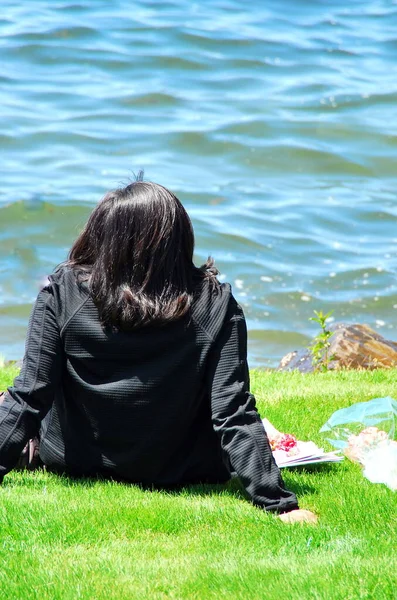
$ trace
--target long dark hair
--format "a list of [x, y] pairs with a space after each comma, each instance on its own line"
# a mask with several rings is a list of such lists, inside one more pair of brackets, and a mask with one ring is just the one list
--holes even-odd
[[77, 271], [80, 280], [87, 280], [91, 295], [99, 310], [99, 315], [103, 325], [122, 330], [136, 329], [150, 324], [163, 325], [187, 315], [192, 303], [196, 279], [207, 278], [216, 289], [218, 283], [216, 278], [217, 272], [211, 258], [199, 269], [193, 263], [194, 235], [191, 220], [178, 198], [163, 186], [150, 182], [142, 181], [140, 173], [137, 180], [123, 188], [108, 192], [92, 212], [84, 229], [71, 248], [67, 264]]

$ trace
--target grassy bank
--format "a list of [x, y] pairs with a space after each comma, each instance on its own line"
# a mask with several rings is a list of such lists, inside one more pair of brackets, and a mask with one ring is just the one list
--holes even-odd
[[[142, 491], [138, 487], [99, 481], [78, 482], [44, 473], [10, 473], [0, 488], [1, 567], [0, 572], [0, 598], [15, 599], [161, 599], [165, 598], [184, 599], [273, 599], [277, 597], [296, 599], [391, 599], [396, 597], [396, 573], [395, 542], [397, 495], [384, 486], [371, 484], [363, 478], [359, 467], [346, 461], [342, 464], [284, 471], [285, 482], [298, 494], [301, 506], [315, 511], [320, 515], [319, 525], [288, 526], [250, 505], [235, 482], [226, 486], [195, 486], [176, 493]], [[257, 397], [259, 410], [280, 428], [306, 439], [321, 440], [318, 430], [333, 411], [351, 403], [385, 395], [397, 396], [397, 371], [327, 373], [312, 375], [253, 371], [252, 387]], [[0, 390], [10, 383], [16, 370], [0, 368]]]

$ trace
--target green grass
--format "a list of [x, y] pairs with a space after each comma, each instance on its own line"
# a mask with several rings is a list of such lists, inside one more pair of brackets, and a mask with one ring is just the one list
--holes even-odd
[[[320, 516], [319, 525], [288, 525], [250, 505], [236, 481], [224, 486], [195, 486], [176, 492], [145, 491], [135, 486], [95, 480], [75, 481], [43, 472], [15, 472], [8, 475], [0, 489], [0, 598], [9, 599], [166, 599], [273, 599], [277, 597], [295, 599], [397, 599], [395, 546], [397, 495], [384, 486], [371, 484], [363, 477], [358, 466], [346, 461], [342, 464], [284, 471], [285, 482], [298, 494], [301, 506], [315, 511]], [[395, 371], [324, 373], [303, 376], [297, 373], [252, 372], [252, 384], [260, 411], [279, 427], [300, 437], [320, 442], [319, 428], [336, 408], [383, 395], [397, 396], [397, 375]], [[10, 383], [16, 371], [5, 367], [0, 372], [0, 390]]]

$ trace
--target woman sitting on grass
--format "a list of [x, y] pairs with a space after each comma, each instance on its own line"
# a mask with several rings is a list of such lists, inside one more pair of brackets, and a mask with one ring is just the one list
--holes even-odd
[[283, 521], [314, 521], [316, 517], [308, 511], [299, 510], [295, 495], [286, 489], [272, 455], [249, 385], [246, 324], [242, 310], [234, 298], [229, 285], [219, 283], [211, 259], [199, 269], [193, 263], [194, 237], [191, 222], [179, 200], [163, 186], [139, 180], [124, 188], [109, 192], [93, 211], [84, 229], [71, 249], [68, 261], [56, 269], [49, 283], [39, 294], [31, 315], [22, 370], [6, 393], [0, 408], [0, 478], [15, 467], [28, 440], [40, 434], [40, 458], [48, 470], [79, 476], [103, 476], [150, 486], [169, 487], [203, 482], [214, 483], [229, 480], [231, 472], [237, 473], [254, 504], [279, 514]]

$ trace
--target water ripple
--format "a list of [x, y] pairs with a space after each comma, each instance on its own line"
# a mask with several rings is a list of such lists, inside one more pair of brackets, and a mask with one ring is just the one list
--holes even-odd
[[120, 0], [111, 3], [34, 0], [20, 5], [4, 0], [0, 24], [0, 63], [2, 187], [0, 197], [0, 352], [12, 358], [21, 356], [29, 309], [43, 279], [64, 257], [94, 204], [105, 191], [127, 182], [139, 168], [146, 168], [146, 176], [173, 189], [189, 209], [196, 231], [196, 260], [201, 263], [211, 253], [246, 311], [250, 333], [251, 364], [275, 364], [283, 353], [306, 342], [315, 329], [308, 320], [314, 308], [334, 309], [335, 319], [365, 321], [391, 337], [397, 324], [396, 256], [397, 241], [396, 164], [397, 129], [395, 113], [397, 94], [397, 5], [384, 0], [317, 2], [244, 3], [233, 0], [216, 0], [211, 3], [140, 1], [132, 8]]

